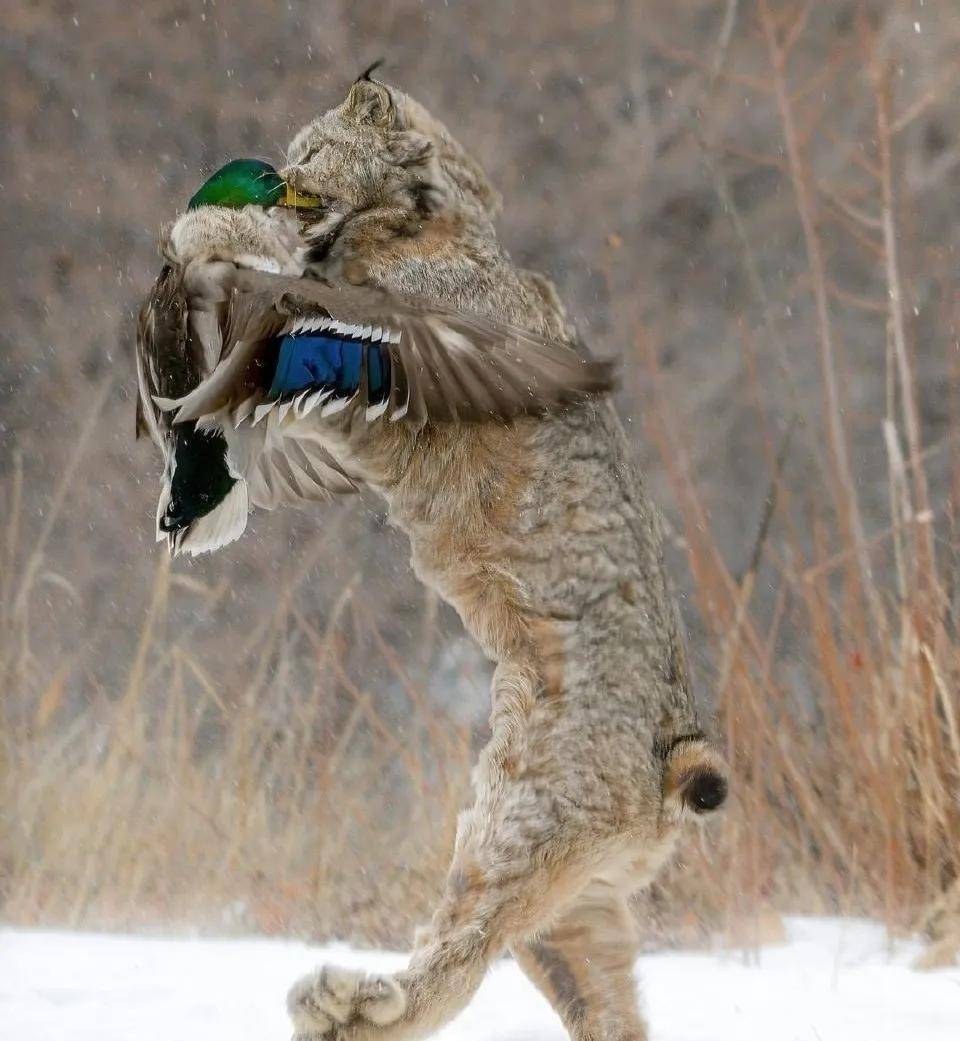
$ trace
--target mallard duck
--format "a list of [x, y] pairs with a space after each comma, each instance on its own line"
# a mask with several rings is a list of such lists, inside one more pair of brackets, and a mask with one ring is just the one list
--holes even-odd
[[305, 255], [296, 214], [315, 203], [285, 184], [269, 164], [256, 160], [237, 160], [218, 171], [191, 198], [187, 211], [165, 235], [163, 269], [140, 312], [137, 342], [138, 432], [147, 431], [164, 453], [165, 468], [156, 521], [157, 541], [166, 541], [172, 553], [202, 553], [231, 542], [243, 532], [250, 505], [264, 507], [354, 492], [363, 481], [362, 468], [352, 466], [350, 441], [377, 426], [401, 425], [418, 429], [429, 423], [508, 421], [524, 413], [540, 412], [611, 387], [611, 363], [586, 359], [568, 345], [480, 317], [445, 310], [369, 288], [304, 277]]

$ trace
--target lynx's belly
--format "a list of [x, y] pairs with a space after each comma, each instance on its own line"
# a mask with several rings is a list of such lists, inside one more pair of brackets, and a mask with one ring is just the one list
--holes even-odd
[[617, 417], [608, 403], [594, 403], [545, 419], [525, 420], [506, 426], [440, 426], [422, 431], [393, 476], [380, 483], [393, 522], [409, 535], [416, 574], [455, 607], [467, 628], [493, 660], [530, 666], [538, 672], [545, 701], [574, 698], [589, 717], [591, 704], [604, 714], [618, 701], [631, 715], [642, 714], [652, 729], [674, 732], [696, 726], [679, 625], [663, 570], [657, 517], [645, 496]]

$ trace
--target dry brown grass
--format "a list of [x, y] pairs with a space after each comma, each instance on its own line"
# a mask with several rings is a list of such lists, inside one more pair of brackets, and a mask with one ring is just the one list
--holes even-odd
[[[696, 139], [727, 217], [754, 309], [732, 319], [742, 346], [745, 402], [770, 491], [745, 568], [731, 563], [690, 458], [711, 432], [708, 424], [680, 424], [659, 348], [671, 335], [672, 308], [634, 327], [639, 369], [650, 378], [645, 427], [671, 481], [693, 590], [708, 639], [719, 722], [735, 770], [734, 796], [724, 823], [688, 845], [681, 862], [645, 902], [663, 920], [661, 939], [698, 935], [704, 922], [745, 943], [766, 933], [774, 910], [878, 915], [895, 930], [924, 926], [939, 937], [933, 958], [950, 957], [956, 946], [960, 844], [960, 676], [956, 510], [960, 495], [960, 365], [952, 360], [952, 415], [946, 438], [923, 445], [912, 301], [939, 300], [930, 350], [954, 350], [957, 307], [950, 257], [942, 247], [922, 249], [903, 172], [903, 140], [956, 82], [952, 66], [916, 92], [897, 80], [889, 19], [872, 18], [874, 4], [845, 4], [861, 20], [836, 48], [796, 68], [815, 4], [728, 2], [718, 48], [705, 58], [656, 43], [675, 65], [694, 69], [679, 85], [699, 105], [710, 86]], [[427, 911], [442, 874], [474, 751], [474, 737], [426, 699], [423, 668], [397, 659], [380, 606], [358, 578], [345, 584], [317, 625], [299, 594], [316, 561], [346, 545], [333, 522], [304, 546], [248, 631], [233, 665], [210, 667], [200, 619], [231, 594], [161, 560], [142, 602], [140, 637], [112, 687], [96, 681], [100, 635], [64, 653], [38, 644], [36, 624], [51, 588], [75, 598], [70, 581], [48, 569], [45, 550], [78, 475], [99, 406], [95, 401], [35, 532], [20, 507], [24, 484], [37, 476], [16, 463], [6, 481], [0, 580], [0, 685], [5, 696], [0, 766], [0, 906], [6, 921], [116, 927], [174, 925], [340, 936], [401, 945]], [[848, 406], [857, 372], [844, 348], [851, 314], [887, 375], [885, 408], [869, 427], [886, 452], [887, 502], [883, 524], [865, 510], [853, 444], [864, 417]], [[726, 169], [732, 163], [777, 171], [785, 200], [775, 220], [799, 241], [803, 270], [775, 286], [753, 228], [768, 217], [740, 213]], [[776, 113], [780, 135], [762, 152], [723, 138], [708, 104], [714, 87], [719, 107], [731, 89]], [[849, 112], [869, 113], [869, 132], [846, 140], [820, 99], [823, 87], [840, 82]], [[804, 390], [793, 350], [802, 344], [818, 355], [819, 389]], [[810, 481], [790, 479], [798, 445], [815, 464]], [[425, 645], [436, 631], [429, 601], [417, 625]], [[745, 68], [731, 69], [730, 36], [741, 42]], [[768, 374], [775, 364], [780, 394], [772, 401]], [[780, 313], [797, 308], [789, 335]]]
[[[109, 926], [194, 925], [213, 929], [351, 936], [358, 940], [403, 943], [411, 906], [425, 908], [435, 894], [466, 787], [471, 755], [469, 732], [427, 708], [420, 691], [379, 633], [376, 606], [365, 601], [355, 582], [345, 588], [320, 631], [297, 606], [298, 587], [328, 546], [335, 527], [313, 541], [285, 583], [286, 597], [265, 607], [260, 623], [245, 642], [250, 651], [224, 676], [210, 677], [188, 639], [168, 636], [171, 599], [212, 602], [224, 594], [172, 569], [168, 558], [160, 553], [138, 643], [120, 691], [99, 691], [97, 700], [72, 716], [65, 696], [69, 674], [88, 665], [82, 658], [52, 663], [30, 639], [31, 605], [41, 597], [42, 537], [20, 570], [15, 570], [21, 468], [17, 465], [10, 489], [12, 507], [6, 531], [0, 637], [0, 675], [9, 711], [2, 746], [2, 893], [4, 918], [11, 922]], [[350, 677], [342, 651], [358, 628], [366, 633], [406, 701], [400, 720], [386, 718], [382, 702]]]
[[[688, 440], [681, 440], [659, 386], [658, 354], [648, 339], [639, 341], [655, 390], [647, 430], [660, 446], [683, 517], [683, 535], [702, 615], [715, 648], [718, 714], [735, 771], [730, 818], [673, 884], [686, 896], [724, 917], [730, 933], [744, 938], [743, 921], [753, 919], [758, 936], [769, 908], [879, 916], [896, 930], [926, 927], [937, 939], [934, 960], [950, 958], [960, 945], [960, 648], [957, 626], [956, 491], [960, 475], [959, 426], [933, 447], [923, 448], [905, 309], [916, 294], [898, 262], [899, 220], [894, 168], [898, 134], [919, 111], [914, 105], [898, 118], [893, 111], [893, 66], [862, 7], [858, 61], [875, 114], [874, 146], [857, 154], [844, 172], [846, 191], [816, 180], [798, 133], [797, 100], [810, 92], [788, 80], [791, 50], [801, 38], [810, 5], [800, 5], [777, 19], [763, 0], [757, 5], [772, 74], [765, 88], [779, 108], [785, 148], [784, 173], [792, 187], [808, 263], [806, 287], [815, 300], [810, 335], [819, 344], [822, 380], [821, 425], [801, 434], [825, 442], [828, 462], [820, 480], [797, 496], [782, 478], [795, 426], [783, 434], [773, 429], [756, 373], [755, 343], [744, 329], [751, 398], [770, 475], [770, 490], [749, 566], [739, 577], [721, 557], [697, 488], [687, 476]], [[831, 297], [877, 313], [877, 341], [886, 337], [887, 410], [876, 435], [886, 446], [890, 523], [867, 538], [848, 452], [848, 422], [834, 340]], [[836, 233], [837, 213], [863, 231], [863, 245], [882, 266], [885, 305], [864, 304], [830, 282], [823, 239]], [[952, 488], [929, 489], [928, 459], [944, 451], [952, 456]], [[763, 557], [763, 579], [773, 591], [772, 609], [753, 607]], [[783, 533], [774, 545], [768, 535], [775, 512]], [[789, 654], [780, 650], [786, 630], [791, 633]], [[808, 116], [807, 140], [819, 125]]]

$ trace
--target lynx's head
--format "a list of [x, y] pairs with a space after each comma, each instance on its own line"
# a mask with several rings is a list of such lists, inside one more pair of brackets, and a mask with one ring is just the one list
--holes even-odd
[[297, 192], [319, 197], [321, 208], [341, 215], [377, 205], [394, 204], [422, 211], [437, 209], [472, 211], [478, 216], [493, 218], [500, 206], [500, 198], [477, 162], [424, 107], [400, 91], [372, 79], [367, 71], [353, 84], [344, 102], [307, 125], [295, 136], [288, 150], [288, 165], [279, 173]]

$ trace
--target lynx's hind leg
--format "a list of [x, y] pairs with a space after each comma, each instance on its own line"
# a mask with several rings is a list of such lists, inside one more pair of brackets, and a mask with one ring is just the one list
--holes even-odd
[[478, 987], [491, 960], [521, 937], [533, 935], [542, 922], [549, 920], [583, 888], [596, 869], [596, 862], [585, 854], [591, 843], [578, 842], [565, 821], [556, 818], [550, 790], [502, 783], [494, 806], [482, 802], [484, 814], [473, 812], [465, 823], [440, 905], [426, 934], [421, 935], [408, 968], [394, 975], [369, 976], [327, 966], [293, 986], [288, 1002], [297, 1041], [402, 1041], [425, 1036], [447, 1022], [465, 1006]]
[[563, 798], [568, 763], [544, 763], [529, 776], [518, 775], [514, 765], [531, 733], [534, 677], [528, 669], [500, 664], [494, 674], [492, 734], [475, 771], [476, 801], [460, 821], [454, 857], [439, 906], [428, 929], [420, 934], [408, 968], [393, 976], [365, 976], [327, 967], [295, 985], [289, 1003], [298, 1041], [406, 1041], [424, 1036], [446, 1023], [466, 1005], [478, 987], [491, 960], [508, 948], [531, 936], [571, 904], [614, 853], [622, 853], [623, 838], [616, 820], [583, 810], [577, 799]]
[[613, 866], [592, 880], [550, 928], [536, 938], [513, 944], [512, 950], [519, 965], [554, 1007], [573, 1041], [645, 1041], [647, 1034], [638, 1006], [634, 966], [638, 951], [637, 929], [627, 903], [627, 896], [648, 884], [671, 853], [678, 835], [678, 823], [685, 819], [703, 820], [722, 805], [727, 793], [727, 766], [718, 752], [698, 734], [676, 738], [664, 749], [659, 834], [627, 865]]
[[647, 1035], [639, 1012], [634, 967], [638, 949], [636, 927], [621, 889], [607, 881], [595, 878], [548, 931], [537, 938], [514, 945], [513, 952], [517, 962], [557, 1011], [572, 1041], [644, 1041]]

